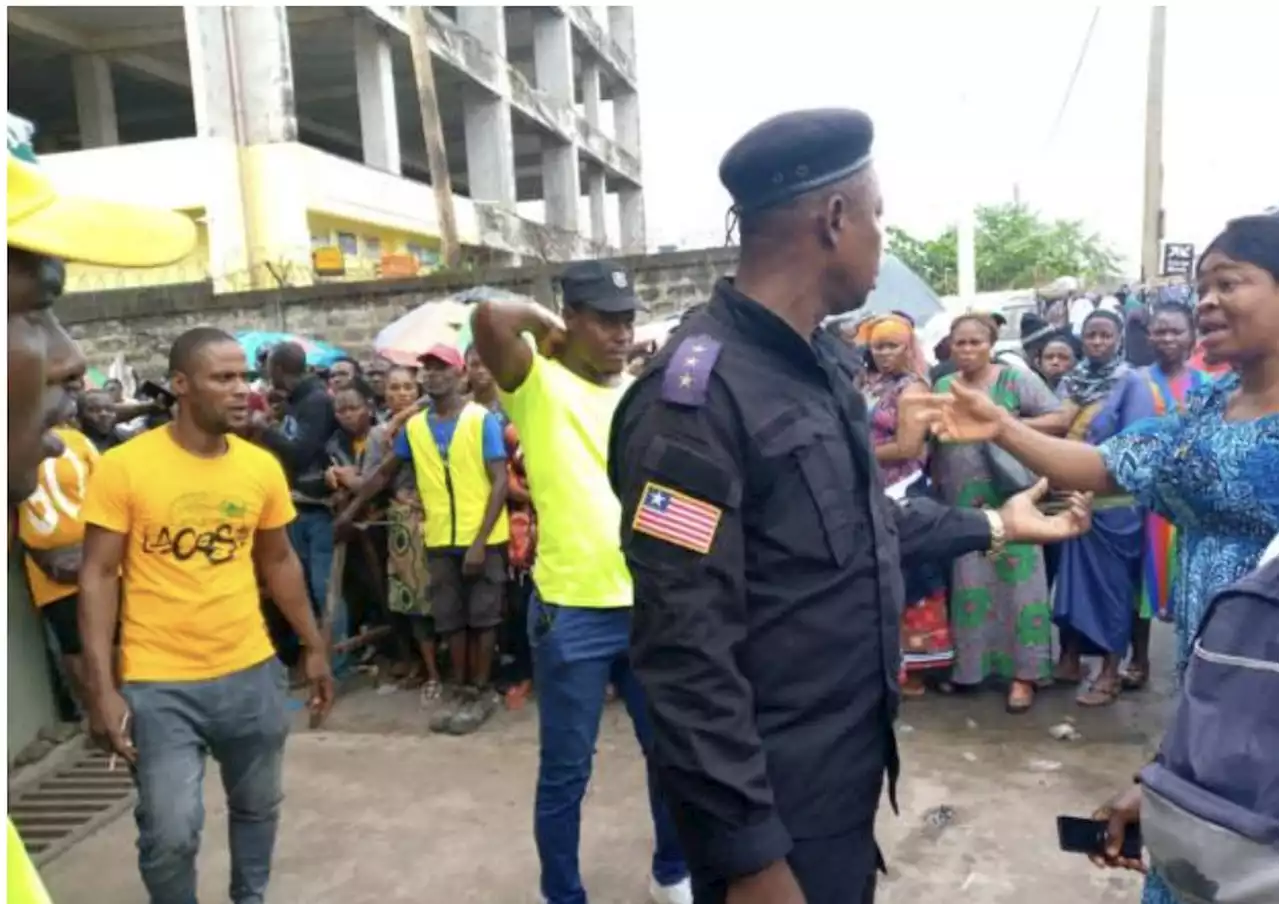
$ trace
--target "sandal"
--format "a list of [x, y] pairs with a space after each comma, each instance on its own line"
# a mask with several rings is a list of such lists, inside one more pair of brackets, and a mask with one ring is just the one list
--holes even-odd
[[1119, 697], [1121, 689], [1121, 681], [1118, 677], [1108, 685], [1100, 680], [1092, 682], [1087, 690], [1076, 696], [1076, 704], [1082, 707], [1095, 708], [1110, 706]]
[[420, 705], [425, 707], [437, 701], [441, 698], [444, 689], [439, 681], [429, 680], [423, 684], [420, 694]]
[[1122, 671], [1120, 679], [1122, 689], [1126, 691], [1137, 691], [1145, 689], [1150, 677], [1150, 666], [1136, 666], [1131, 664]]
[[1027, 713], [1032, 707], [1035, 701], [1036, 690], [1033, 682], [1015, 679], [1010, 688], [1006, 702], [1006, 710], [1009, 714], [1018, 715]]

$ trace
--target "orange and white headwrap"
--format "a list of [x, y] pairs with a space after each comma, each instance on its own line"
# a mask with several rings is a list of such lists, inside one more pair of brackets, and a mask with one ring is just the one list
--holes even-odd
[[914, 334], [912, 326], [902, 318], [891, 315], [878, 318], [871, 323], [868, 339], [870, 344], [880, 340], [888, 340], [893, 339], [909, 343]]
[[924, 373], [927, 368], [925, 359], [920, 349], [914, 328], [910, 321], [898, 315], [891, 314], [875, 318], [866, 323], [861, 337], [863, 344], [869, 346], [878, 341], [891, 340], [902, 342], [905, 346], [907, 368], [910, 372], [920, 375]]

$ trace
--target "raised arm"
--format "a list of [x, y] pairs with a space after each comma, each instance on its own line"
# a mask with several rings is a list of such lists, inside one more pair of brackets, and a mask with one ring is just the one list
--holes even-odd
[[525, 332], [532, 335], [539, 349], [547, 351], [558, 342], [563, 333], [563, 322], [555, 313], [537, 303], [508, 301], [485, 301], [478, 304], [472, 318], [472, 331], [475, 348], [482, 362], [492, 374], [497, 385], [506, 392], [514, 392], [524, 383], [532, 366], [534, 351], [524, 339]]

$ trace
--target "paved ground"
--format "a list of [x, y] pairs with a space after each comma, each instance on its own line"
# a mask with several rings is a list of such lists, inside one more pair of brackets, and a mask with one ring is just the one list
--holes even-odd
[[[537, 746], [533, 712], [504, 713], [477, 735], [464, 739], [430, 736], [412, 695], [357, 693], [341, 700], [325, 733], [298, 732], [289, 742], [285, 815], [276, 854], [269, 904], [382, 904], [429, 901], [523, 904], [534, 901], [538, 870], [529, 826]], [[1168, 685], [1126, 698], [1107, 711], [1082, 711], [1072, 704], [1070, 691], [1049, 691], [1030, 716], [1008, 717], [998, 694], [913, 702], [904, 707], [901, 729], [904, 769], [898, 818], [882, 808], [879, 836], [892, 870], [878, 899], [889, 904], [942, 900], [1024, 904], [1032, 894], [1038, 904], [1135, 902], [1139, 885], [1129, 876], [1094, 871], [1082, 858], [1057, 851], [1054, 815], [1085, 814], [1125, 783], [1148, 749], [1168, 701]], [[586, 809], [582, 857], [585, 881], [595, 904], [641, 904], [651, 841], [642, 770], [624, 711], [616, 704], [607, 710]], [[44, 871], [57, 904], [134, 904], [146, 900], [134, 865], [134, 825], [124, 817], [54, 861]], [[200, 860], [202, 901], [225, 901], [228, 865], [224, 809], [215, 773], [207, 786], [208, 825]], [[1048, 728], [1072, 718], [1081, 738], [1057, 742]], [[1168, 630], [1159, 637], [1158, 673], [1168, 673]]]

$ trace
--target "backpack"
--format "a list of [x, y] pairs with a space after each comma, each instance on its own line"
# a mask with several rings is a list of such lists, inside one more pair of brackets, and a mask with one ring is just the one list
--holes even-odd
[[1280, 815], [1278, 809], [1280, 655], [1277, 558], [1269, 557], [1243, 579], [1217, 593], [1202, 618], [1187, 668], [1178, 708], [1155, 761], [1142, 769], [1142, 830], [1152, 870], [1167, 884], [1178, 900], [1190, 904], [1275, 904], [1280, 893]]

